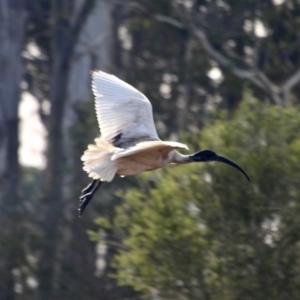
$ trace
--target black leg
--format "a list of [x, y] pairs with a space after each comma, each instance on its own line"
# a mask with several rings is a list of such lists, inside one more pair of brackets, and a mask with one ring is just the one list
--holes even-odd
[[93, 180], [87, 187], [83, 189], [80, 198], [78, 212], [79, 210], [79, 217], [81, 217], [84, 210], [93, 197], [93, 196], [101, 185], [102, 183], [102, 181], [98, 180]]
[[87, 193], [91, 192], [91, 191], [95, 185], [98, 180], [93, 180], [89, 185], [82, 190], [81, 196]]

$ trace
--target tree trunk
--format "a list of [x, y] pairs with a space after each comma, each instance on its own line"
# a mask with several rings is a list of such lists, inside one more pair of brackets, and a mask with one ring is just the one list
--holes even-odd
[[70, 155], [64, 148], [63, 136], [64, 138], [63, 125], [68, 95], [68, 83], [75, 45], [79, 35], [92, 6], [93, 0], [82, 2], [78, 10], [74, 9], [74, 4], [66, 0], [53, 0], [51, 3], [51, 15], [54, 22], [51, 26], [51, 30], [50, 69], [50, 92], [51, 112], [49, 117], [48, 132], [47, 167], [45, 173], [45, 177], [42, 200], [43, 206], [43, 231], [44, 235], [42, 245], [38, 276], [39, 278], [38, 297], [43, 300], [52, 299], [57, 299], [61, 297], [60, 285], [61, 287], [60, 276], [62, 264], [61, 247], [65, 244], [64, 235], [65, 228], [64, 217], [67, 213], [64, 198], [64, 188], [66, 169], [66, 159]]
[[20, 219], [20, 212], [21, 206], [19, 192], [19, 186], [20, 170], [18, 158], [19, 141], [18, 134], [19, 121], [18, 116], [18, 106], [20, 99], [20, 84], [23, 72], [23, 68], [21, 54], [24, 42], [26, 23], [26, 13], [24, 0], [2, 0], [0, 3], [0, 159], [0, 224], [1, 228], [0, 235], [0, 242], [1, 246], [0, 257], [0, 269], [2, 270], [0, 276], [0, 299], [6, 300], [14, 299], [14, 282], [12, 271], [20, 265], [23, 258], [22, 243], [22, 236], [18, 228], [21, 228]]
[[[82, 163], [80, 158], [88, 143], [92, 142], [100, 134], [98, 129], [91, 88], [91, 78], [90, 71], [96, 69], [107, 71], [112, 71], [112, 24], [111, 11], [112, 3], [108, 0], [97, 0], [93, 11], [88, 18], [75, 49], [74, 58], [70, 67], [70, 75], [68, 85], [68, 99], [65, 116], [63, 123], [64, 137], [64, 151], [69, 154], [65, 157], [66, 168], [71, 171], [66, 173], [64, 178], [65, 214], [64, 224], [62, 231], [64, 243], [60, 248], [62, 265], [59, 282], [62, 296], [66, 299], [83, 300], [87, 298], [96, 298], [101, 294], [104, 300], [103, 287], [95, 275], [96, 265], [96, 244], [90, 241], [86, 231], [93, 227], [93, 213], [91, 209], [86, 211], [82, 219], [78, 219], [77, 207], [80, 190], [87, 184], [89, 180], [86, 174], [82, 169]], [[78, 293], [79, 286], [82, 293]]]

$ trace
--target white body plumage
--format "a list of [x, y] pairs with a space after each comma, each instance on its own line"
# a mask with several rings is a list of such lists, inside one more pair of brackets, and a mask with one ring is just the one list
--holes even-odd
[[158, 136], [154, 125], [151, 102], [140, 92], [130, 85], [112, 75], [99, 71], [92, 73], [93, 82], [92, 87], [95, 98], [95, 104], [98, 121], [102, 137], [95, 139], [95, 144], [88, 146], [81, 159], [84, 163], [84, 170], [94, 179], [87, 187], [83, 189], [80, 197], [79, 208], [79, 216], [81, 216], [85, 208], [97, 190], [104, 181], [112, 181], [116, 175], [122, 176], [134, 175], [144, 171], [152, 170], [160, 168], [169, 163], [182, 163], [197, 162], [218, 161], [230, 165], [243, 173], [250, 182], [250, 179], [246, 172], [239, 166], [235, 163], [224, 157], [217, 155], [213, 150], [203, 150], [191, 155], [183, 155], [176, 151], [176, 149], [188, 149], [186, 145], [180, 143], [161, 141]]
[[97, 71], [92, 74], [93, 81], [92, 87], [95, 98], [95, 104], [98, 121], [102, 137], [95, 139], [95, 144], [89, 146], [81, 158], [84, 163], [84, 170], [94, 179], [99, 179], [102, 181], [112, 181], [116, 175], [123, 176], [134, 175], [144, 171], [160, 168], [169, 163], [182, 163], [187, 162], [187, 156], [178, 153], [175, 149], [188, 149], [186, 145], [175, 142], [169, 142], [161, 141], [158, 136], [154, 124], [151, 104], [146, 96], [127, 83], [114, 76], [101, 71]]

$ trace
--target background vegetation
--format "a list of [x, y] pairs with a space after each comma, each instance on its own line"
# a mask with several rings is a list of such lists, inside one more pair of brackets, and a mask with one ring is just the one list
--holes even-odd
[[[299, 217], [300, 169], [299, 98], [300, 87], [299, 34], [300, 2], [296, 0], [217, 0], [164, 0], [160, 1], [130, 0], [123, 1], [107, 0], [2, 0], [0, 4], [0, 290], [0, 300], [95, 299], [203, 299], [207, 300], [248, 299], [300, 299]], [[143, 91], [152, 102], [157, 129], [161, 139], [186, 141], [192, 151], [207, 148], [234, 160], [246, 169], [253, 181], [249, 184], [240, 174], [227, 166], [213, 163], [176, 166], [140, 175], [135, 178], [117, 179], [112, 183], [103, 186], [81, 220], [77, 218], [78, 194], [88, 182], [87, 175], [83, 172], [80, 157], [87, 144], [99, 135], [90, 86], [91, 69], [101, 69], [117, 75]], [[46, 131], [45, 165], [33, 167], [30, 158], [21, 161], [23, 142], [19, 110], [29, 96], [33, 97], [40, 123]], [[33, 109], [26, 101], [25, 110]], [[39, 143], [29, 136], [31, 144]]]

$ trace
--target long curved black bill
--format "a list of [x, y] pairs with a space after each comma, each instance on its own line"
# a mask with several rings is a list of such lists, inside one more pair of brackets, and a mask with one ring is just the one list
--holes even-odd
[[242, 172], [249, 182], [251, 181], [248, 175], [242, 168], [232, 161], [226, 158], [221, 156], [217, 156], [216, 161], [224, 163], [229, 165], [235, 168], [241, 172]]

